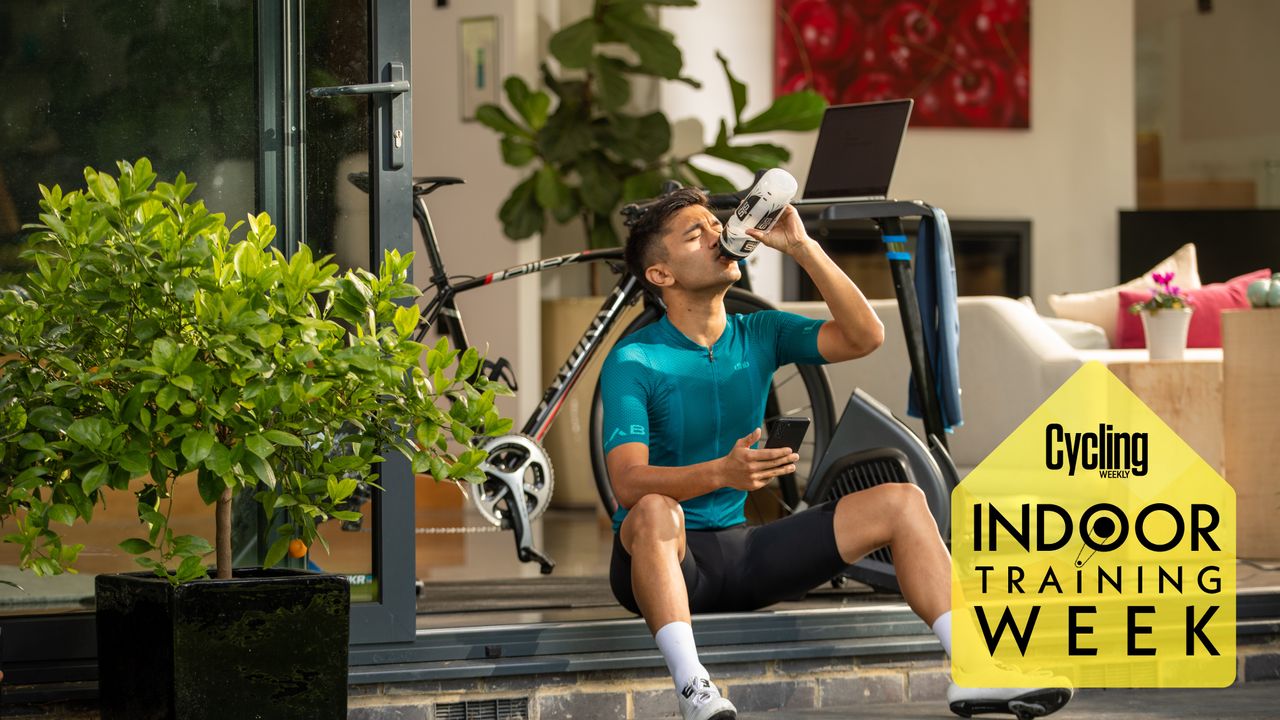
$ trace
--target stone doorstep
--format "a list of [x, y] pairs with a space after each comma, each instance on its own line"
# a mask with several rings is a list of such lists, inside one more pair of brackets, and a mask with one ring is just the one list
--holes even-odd
[[[353, 686], [349, 701], [348, 720], [433, 720], [436, 704], [528, 697], [531, 720], [645, 720], [678, 717], [671, 682], [662, 668], [644, 668], [635, 670], [535, 676]], [[716, 682], [742, 712], [833, 707], [870, 703], [942, 700], [949, 680], [947, 664], [932, 654], [925, 659], [902, 657], [867, 659], [847, 664], [834, 660], [777, 661], [711, 666]], [[1238, 645], [1239, 670], [1235, 684], [1280, 680], [1280, 641]], [[33, 707], [3, 707], [3, 717], [17, 720], [56, 717], [93, 720], [98, 713], [87, 707], [66, 703]]]
[[[679, 717], [672, 683], [662, 668], [632, 670], [544, 676], [522, 676], [419, 684], [417, 688], [390, 686], [362, 689], [351, 696], [348, 720], [432, 720], [435, 704], [527, 697], [529, 701], [529, 720], [644, 720]], [[927, 659], [899, 658], [865, 659], [847, 664], [832, 660], [771, 661], [764, 663], [743, 663], [710, 667], [716, 683], [741, 712], [763, 712], [780, 709], [807, 709], [944, 699], [949, 679], [948, 663], [931, 655]], [[1280, 679], [1280, 642], [1238, 646], [1239, 670], [1235, 684]]]
[[[351, 697], [349, 720], [432, 720], [434, 705], [528, 696], [531, 715], [526, 720], [581, 720], [675, 718], [678, 712], [673, 686], [664, 669], [653, 668], [630, 672], [586, 673], [575, 676], [554, 676], [540, 685], [534, 676], [479, 680], [464, 688], [462, 682], [449, 683], [454, 686], [429, 695], [404, 695], [385, 685], [378, 694], [363, 693]], [[947, 673], [945, 663], [937, 659], [919, 660], [890, 659], [884, 666], [874, 662], [844, 664], [828, 660], [778, 661], [711, 667], [715, 682], [742, 712], [759, 712], [784, 708], [803, 709], [867, 702], [900, 702], [941, 697], [945, 692]]]

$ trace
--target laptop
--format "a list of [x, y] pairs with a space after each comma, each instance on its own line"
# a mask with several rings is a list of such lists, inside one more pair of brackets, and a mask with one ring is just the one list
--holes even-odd
[[821, 124], [802, 199], [793, 201], [796, 205], [888, 199], [887, 193], [914, 101], [907, 99], [832, 106], [826, 110]]

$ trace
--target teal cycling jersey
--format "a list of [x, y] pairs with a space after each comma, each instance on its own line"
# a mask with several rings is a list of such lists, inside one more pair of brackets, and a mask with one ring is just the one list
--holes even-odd
[[[727, 456], [737, 442], [762, 425], [767, 397], [775, 370], [788, 363], [825, 364], [817, 346], [818, 331], [824, 321], [775, 310], [728, 315], [724, 332], [711, 347], [699, 345], [680, 332], [666, 317], [618, 341], [604, 362], [601, 373], [604, 418], [603, 433], [605, 454], [623, 443], [644, 442], [649, 448], [649, 466], [683, 467]], [[733, 488], [723, 488], [682, 502], [687, 529], [719, 529], [743, 523], [746, 492]], [[615, 532], [619, 528], [628, 511], [620, 507], [612, 519]]]

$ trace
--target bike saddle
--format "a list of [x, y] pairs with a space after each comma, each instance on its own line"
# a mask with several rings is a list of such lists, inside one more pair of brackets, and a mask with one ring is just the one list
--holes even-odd
[[[424, 176], [414, 178], [413, 193], [415, 197], [429, 194], [438, 188], [443, 186], [466, 183], [462, 178], [443, 176]], [[366, 193], [370, 192], [369, 172], [355, 172], [347, 174], [348, 180], [358, 189]]]
[[429, 194], [440, 187], [457, 184], [464, 184], [465, 180], [455, 177], [443, 176], [414, 177], [413, 193], [415, 197]]

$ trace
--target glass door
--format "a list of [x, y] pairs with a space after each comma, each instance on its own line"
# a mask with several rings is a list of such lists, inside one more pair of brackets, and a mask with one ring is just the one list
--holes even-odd
[[[182, 171], [199, 184], [195, 196], [232, 219], [263, 209], [276, 221], [285, 253], [305, 241], [348, 266], [374, 267], [385, 249], [411, 250], [410, 0], [6, 0], [0, 6], [0, 199], [0, 286], [12, 283], [27, 267], [18, 254], [25, 239], [24, 224], [37, 220], [38, 184], [78, 187], [86, 164], [112, 171], [116, 160], [148, 156], [163, 179]], [[21, 588], [0, 584], [0, 624], [5, 642], [0, 657], [9, 685], [93, 680], [95, 654], [92, 605], [94, 573], [136, 570], [132, 557], [115, 547], [122, 526], [136, 522], [128, 502], [101, 509], [93, 525], [70, 529], [64, 540], [84, 544], [79, 574], [40, 579], [17, 571], [17, 545], [0, 544], [0, 580], [14, 580]], [[381, 470], [388, 503], [376, 495], [361, 505], [367, 516], [360, 529], [344, 532], [335, 521], [325, 531], [334, 553], [313, 558], [322, 569], [358, 577], [350, 635], [353, 643], [412, 641], [414, 633], [413, 478], [404, 459], [392, 458]], [[175, 499], [174, 531], [212, 537], [212, 512], [191, 492]], [[264, 529], [250, 502], [237, 517], [237, 565], [254, 565], [263, 556], [256, 540]], [[361, 170], [369, 174], [370, 194], [359, 192], [346, 177]], [[308, 94], [314, 87], [338, 90]]]
[[[284, 58], [279, 69], [294, 90], [281, 127], [296, 128], [296, 154], [283, 147], [286, 194], [280, 199], [291, 220], [283, 238], [289, 250], [304, 242], [318, 255], [332, 254], [341, 269], [360, 267], [376, 271], [386, 250], [412, 251], [410, 40], [410, 0], [306, 0], [284, 9], [285, 48], [297, 48]], [[382, 492], [372, 491], [356, 508], [366, 516], [361, 524], [331, 522], [323, 529], [331, 551], [314, 551], [311, 560], [322, 570], [345, 575], [353, 582], [352, 643], [409, 641], [413, 638], [415, 608], [413, 537], [414, 479], [406, 460], [394, 455], [380, 467]]]

